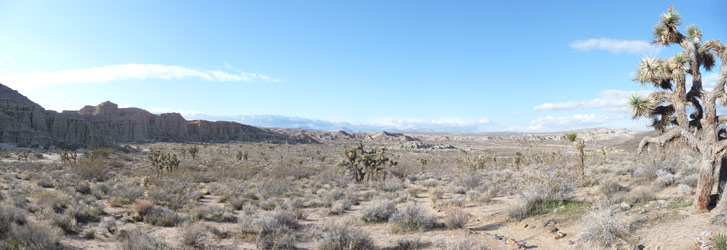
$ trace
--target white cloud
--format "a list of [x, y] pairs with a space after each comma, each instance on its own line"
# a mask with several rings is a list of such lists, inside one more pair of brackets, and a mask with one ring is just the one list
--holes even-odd
[[80, 69], [45, 72], [36, 72], [24, 74], [6, 75], [0, 75], [0, 82], [13, 88], [21, 90], [35, 89], [60, 84], [97, 83], [102, 83], [117, 80], [126, 80], [130, 79], [147, 80], [172, 80], [190, 78], [199, 78], [207, 81], [230, 82], [246, 82], [260, 80], [258, 81], [276, 82], [281, 80], [260, 74], [241, 72], [243, 73], [230, 73], [217, 70], [211, 71], [198, 70], [183, 66], [146, 64], [126, 64], [124, 65], [113, 65]]
[[386, 118], [377, 120], [374, 124], [377, 126], [399, 130], [438, 130], [442, 131], [451, 130], [459, 130], [478, 131], [484, 129], [485, 125], [490, 125], [490, 121], [484, 118], [476, 119], [467, 119], [455, 118], [435, 120], [404, 119], [397, 119]]
[[531, 121], [527, 129], [530, 130], [539, 130], [558, 131], [567, 130], [575, 128], [579, 128], [590, 127], [604, 123], [608, 119], [602, 116], [598, 117], [594, 114], [590, 114], [574, 114], [570, 116], [564, 116], [558, 117], [548, 116]]
[[[711, 73], [702, 76], [702, 83], [704, 88], [708, 90], [712, 90], [716, 84], [717, 81], [719, 77], [719, 74], [717, 73]], [[687, 79], [690, 84], [691, 81], [691, 77], [687, 77], [689, 78]]]
[[552, 111], [557, 111], [576, 110], [590, 108], [599, 109], [611, 112], [620, 112], [627, 111], [627, 99], [633, 94], [638, 94], [644, 96], [648, 95], [651, 91], [647, 90], [643, 91], [634, 91], [612, 90], [606, 90], [599, 93], [599, 97], [590, 100], [572, 101], [557, 103], [545, 103], [533, 107], [533, 111], [543, 111], [547, 110]]
[[9, 55], [7, 55], [3, 57], [5, 60], [9, 60], [13, 59], [13, 57]]
[[583, 51], [598, 50], [604, 50], [616, 54], [620, 54], [624, 53], [629, 54], [645, 53], [656, 54], [660, 52], [661, 48], [648, 42], [639, 40], [620, 40], [605, 38], [593, 39], [573, 41], [569, 47]]

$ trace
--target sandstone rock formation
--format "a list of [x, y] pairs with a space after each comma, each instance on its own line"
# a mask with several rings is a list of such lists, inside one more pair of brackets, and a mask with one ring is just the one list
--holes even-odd
[[181, 141], [228, 141], [232, 140], [279, 143], [316, 143], [316, 141], [302, 133], [289, 135], [271, 130], [232, 122], [195, 120], [187, 121], [178, 113], [153, 114], [145, 110], [136, 108], [120, 108], [115, 104], [107, 101], [96, 106], [86, 106], [77, 111], [65, 111], [61, 113], [46, 110], [14, 90], [0, 84], [0, 143], [11, 143], [21, 146], [43, 146], [56, 145], [73, 147], [80, 146], [105, 145], [118, 142]]

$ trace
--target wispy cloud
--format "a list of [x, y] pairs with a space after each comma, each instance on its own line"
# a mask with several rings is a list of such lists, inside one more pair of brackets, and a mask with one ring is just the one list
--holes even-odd
[[244, 82], [259, 81], [276, 82], [282, 80], [265, 75], [245, 72], [239, 73], [234, 73], [217, 70], [209, 71], [194, 69], [189, 67], [172, 65], [144, 64], [125, 64], [123, 65], [113, 65], [80, 69], [26, 73], [28, 74], [0, 75], [0, 82], [13, 88], [21, 90], [35, 89], [60, 84], [99, 83], [103, 83], [118, 80], [127, 80], [131, 79], [146, 80], [173, 80], [189, 78], [196, 78], [208, 81], [227, 82]]
[[384, 119], [380, 119], [374, 122], [375, 125], [384, 128], [399, 130], [409, 130], [432, 131], [484, 131], [491, 123], [488, 119], [484, 118], [476, 119], [466, 119], [456, 118], [432, 120], [406, 119], [394, 119], [386, 118]]
[[591, 39], [574, 41], [570, 45], [571, 48], [577, 49], [583, 51], [598, 50], [602, 50], [617, 54], [632, 54], [643, 53], [658, 54], [661, 49], [660, 47], [645, 41], [637, 40], [621, 40], [605, 38], [593, 38]]
[[199, 111], [180, 109], [173, 109], [155, 108], [151, 108], [146, 111], [157, 114], [164, 113], [178, 113], [185, 117], [190, 116], [195, 116], [204, 115], [205, 113]]
[[620, 112], [627, 111], [627, 99], [633, 94], [638, 94], [644, 96], [648, 95], [651, 91], [634, 91], [612, 90], [606, 90], [599, 93], [599, 97], [590, 100], [572, 101], [556, 103], [545, 103], [533, 107], [533, 111], [563, 111], [585, 109], [592, 108], [612, 112]]
[[591, 127], [599, 125], [606, 121], [606, 117], [601, 116], [601, 117], [594, 115], [596, 114], [590, 113], [592, 114], [575, 114], [568, 116], [564, 116], [558, 117], [548, 116], [531, 121], [527, 128], [528, 130], [537, 131], [541, 130], [556, 131], [569, 130], [567, 129], [580, 128]]

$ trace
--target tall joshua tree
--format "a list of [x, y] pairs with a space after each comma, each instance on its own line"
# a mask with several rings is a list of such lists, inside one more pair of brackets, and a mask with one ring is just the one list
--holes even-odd
[[[701, 155], [698, 181], [694, 204], [696, 212], [706, 212], [714, 184], [713, 173], [727, 150], [727, 138], [720, 136], [720, 132], [724, 132], [727, 124], [727, 114], [717, 115], [717, 104], [727, 107], [727, 93], [724, 86], [727, 81], [727, 45], [721, 44], [719, 40], [702, 41], [702, 31], [695, 25], [688, 26], [684, 34], [678, 30], [682, 20], [679, 14], [670, 6], [667, 12], [662, 15], [653, 32], [655, 39], [653, 43], [668, 46], [676, 43], [684, 50], [670, 58], [659, 59], [646, 56], [640, 63], [635, 80], [643, 84], [652, 84], [656, 89], [646, 98], [634, 95], [628, 101], [633, 113], [633, 118], [646, 117], [651, 119], [651, 127], [660, 132], [658, 136], [644, 138], [638, 146], [639, 154], [650, 144], [656, 145], [662, 153], [665, 145], [678, 139], [686, 141], [689, 148]], [[716, 62], [715, 56], [721, 60], [720, 73], [713, 90], [703, 88], [701, 70], [711, 71]], [[725, 211], [727, 207], [727, 192], [724, 192], [717, 207], [717, 211]], [[691, 75], [691, 87], [687, 90], [687, 75]]]
[[585, 172], [584, 154], [585, 142], [583, 139], [577, 138], [577, 133], [575, 132], [568, 132], [570, 133], [566, 133], [565, 137], [567, 141], [571, 142], [576, 150], [578, 151], [579, 155], [579, 163], [578, 167], [581, 173], [581, 181], [585, 180], [584, 179]]

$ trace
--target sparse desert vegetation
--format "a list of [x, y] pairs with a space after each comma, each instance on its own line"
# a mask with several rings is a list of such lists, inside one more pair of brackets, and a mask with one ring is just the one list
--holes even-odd
[[[634, 74], [636, 81], [658, 88], [646, 98], [635, 95], [628, 99], [634, 118], [649, 118], [654, 131], [599, 128], [547, 133], [350, 132], [255, 127], [232, 122], [189, 121], [176, 113], [155, 114], [136, 108], [121, 108], [109, 102], [75, 111], [51, 112], [0, 84], [0, 126], [0, 139], [14, 143], [0, 143], [0, 249], [318, 249], [322, 250], [499, 249], [727, 249], [727, 157], [726, 116], [717, 114], [719, 104], [727, 104], [727, 46], [716, 40], [702, 41], [702, 31], [695, 25], [680, 33], [681, 16], [670, 7], [654, 28], [655, 44], [679, 46], [684, 50], [667, 59], [644, 58]], [[721, 61], [719, 80], [710, 89], [702, 87], [701, 72], [716, 66]], [[193, 74], [204, 77], [241, 78], [221, 72]], [[268, 78], [245, 72], [245, 78]]]

